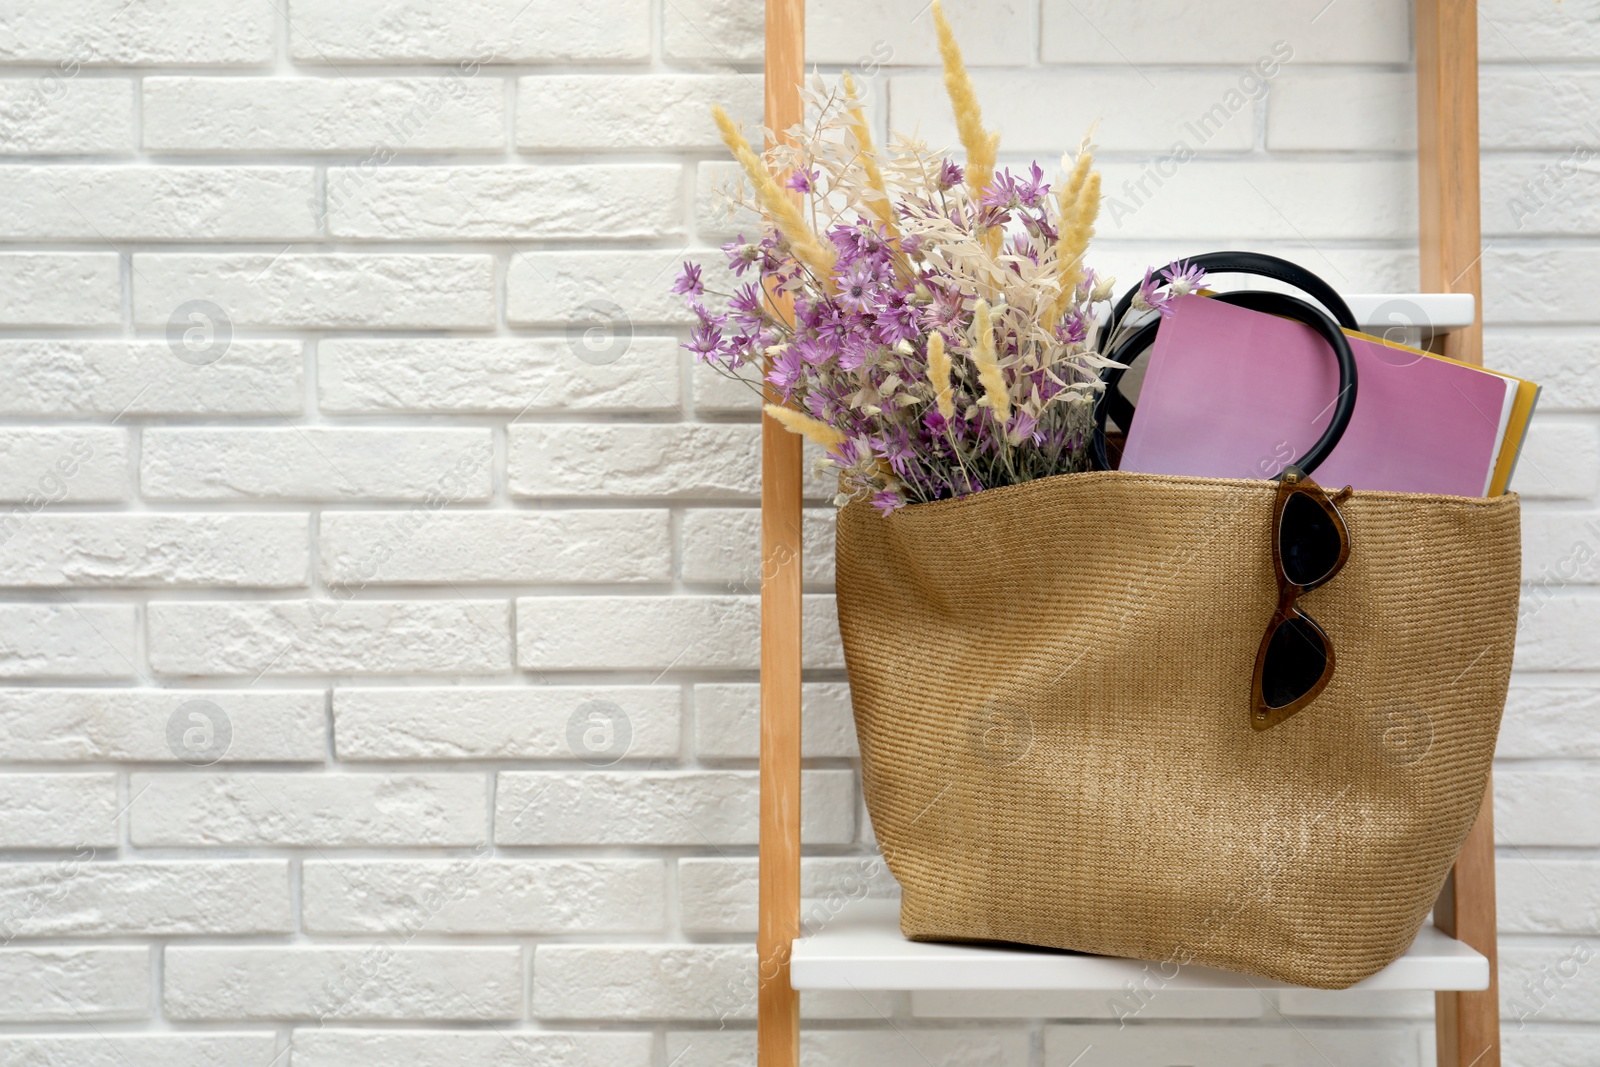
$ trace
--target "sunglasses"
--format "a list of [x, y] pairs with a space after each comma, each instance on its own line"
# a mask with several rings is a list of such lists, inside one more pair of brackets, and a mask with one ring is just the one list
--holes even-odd
[[1254, 670], [1252, 726], [1259, 732], [1281, 723], [1312, 702], [1330, 682], [1335, 666], [1334, 651], [1327, 635], [1315, 621], [1296, 607], [1299, 596], [1330, 581], [1344, 565], [1350, 552], [1349, 533], [1337, 505], [1351, 496], [1349, 485], [1331, 497], [1302, 470], [1289, 465], [1280, 477], [1273, 518], [1273, 556], [1279, 584], [1279, 604], [1261, 643]]

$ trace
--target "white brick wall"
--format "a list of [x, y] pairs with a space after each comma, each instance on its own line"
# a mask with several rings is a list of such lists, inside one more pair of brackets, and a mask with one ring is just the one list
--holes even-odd
[[[733, 178], [705, 110], [715, 100], [752, 123], [761, 111], [761, 5], [741, 0], [0, 1], [0, 771], [0, 1062], [49, 1067], [509, 1067], [730, 1067], [752, 1062], [759, 455], [752, 398], [677, 350], [689, 317], [667, 286], [684, 258], [721, 268], [714, 246], [752, 224], [722, 212], [713, 191]], [[1481, 3], [1487, 359], [1547, 385], [1540, 422], [1522, 463], [1529, 595], [1498, 767], [1507, 1064], [1589, 1066], [1600, 1038], [1600, 830], [1600, 414], [1598, 2]], [[1241, 0], [1219, 9], [1175, 0], [946, 0], [1010, 162], [1051, 161], [1098, 118], [1108, 198], [1096, 263], [1125, 279], [1176, 255], [1240, 245], [1295, 257], [1350, 292], [1416, 287], [1413, 47], [1407, 6], [1379, 0]], [[1173, 996], [1121, 1031], [1094, 996], [808, 995], [804, 1062], [821, 1067], [1354, 1064], [1417, 1067], [1433, 1057], [1429, 998], [1291, 992]], [[832, 512], [817, 505], [807, 512], [806, 895], [893, 895], [894, 884], [871, 854], [832, 603]], [[849, 67], [875, 100], [877, 121], [949, 138], [924, 0], [812, 0], [808, 58], [828, 73]]]

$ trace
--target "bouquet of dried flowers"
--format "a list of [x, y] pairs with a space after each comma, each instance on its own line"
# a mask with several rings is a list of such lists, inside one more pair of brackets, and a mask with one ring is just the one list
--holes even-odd
[[[849, 73], [835, 91], [816, 78], [806, 94], [811, 123], [791, 129], [789, 141], [759, 156], [723, 110], [713, 109], [724, 139], [745, 172], [752, 191], [729, 193], [730, 207], [753, 207], [767, 223], [759, 239], [723, 245], [733, 277], [730, 293], [708, 289], [698, 266], [686, 263], [675, 285], [698, 317], [685, 348], [730, 375], [762, 366], [773, 418], [827, 448], [827, 462], [839, 470], [838, 506], [865, 497], [883, 511], [1086, 468], [1100, 368], [1109, 365], [1091, 343], [1095, 304], [1110, 301], [1113, 279], [1099, 277], [1083, 263], [1101, 200], [1088, 139], [1061, 162], [1066, 175], [1053, 188], [1036, 162], [1024, 174], [995, 168], [999, 136], [985, 128], [968, 73], [942, 9], [932, 4], [946, 81], [965, 155], [964, 166], [911, 138], [895, 137], [886, 152], [877, 148]], [[1164, 297], [1148, 275], [1137, 305], [1157, 310]], [[723, 298], [722, 310], [707, 309], [706, 294]]]

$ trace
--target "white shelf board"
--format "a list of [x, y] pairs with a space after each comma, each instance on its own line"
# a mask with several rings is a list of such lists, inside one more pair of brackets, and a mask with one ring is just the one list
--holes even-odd
[[[1141, 961], [1024, 947], [914, 942], [904, 938], [898, 927], [898, 901], [870, 898], [847, 903], [814, 933], [793, 941], [790, 983], [797, 990], [1121, 990], [1128, 982], [1148, 980], [1144, 968], [1160, 966]], [[1425, 924], [1411, 948], [1398, 960], [1353, 988], [1369, 990], [1482, 990], [1488, 988], [1489, 968], [1485, 956]], [[1293, 987], [1266, 979], [1192, 965], [1184, 968], [1162, 988], [1177, 990], [1276, 989]], [[820, 908], [807, 908], [802, 914], [818, 918]]]
[[1386, 329], [1427, 326], [1435, 334], [1472, 326], [1476, 316], [1475, 297], [1471, 294], [1443, 293], [1389, 293], [1385, 294], [1344, 294], [1344, 298], [1363, 331], [1382, 335]]

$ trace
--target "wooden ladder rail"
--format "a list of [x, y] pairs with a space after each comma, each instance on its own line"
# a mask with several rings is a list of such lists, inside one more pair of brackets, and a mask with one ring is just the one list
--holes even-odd
[[[802, 439], [765, 414], [762, 420], [759, 835], [758, 840], [758, 951], [757, 1038], [759, 1067], [799, 1067], [799, 996], [790, 983], [790, 952], [800, 929], [802, 600]], [[803, 118], [800, 89], [804, 74], [804, 0], [765, 0], [764, 122], [778, 137]], [[769, 400], [780, 399], [769, 389]]]
[[[762, 433], [761, 751], [760, 760], [758, 1067], [799, 1067], [799, 1001], [789, 982], [789, 953], [800, 928], [800, 755], [802, 466], [800, 440], [764, 417]], [[1482, 363], [1481, 238], [1479, 208], [1476, 6], [1469, 0], [1416, 0], [1419, 208], [1419, 243], [1422, 290], [1434, 292], [1471, 292], [1476, 299], [1477, 321], [1446, 337], [1444, 353], [1467, 362]], [[1436, 992], [1437, 1063], [1442, 1067], [1500, 1067], [1496, 924], [1491, 786], [1435, 910], [1435, 925], [1476, 949], [1490, 961], [1490, 987], [1484, 992]], [[804, 0], [766, 0], [765, 122], [771, 129], [782, 131], [801, 117], [799, 89], [804, 67]]]
[[[1482, 292], [1479, 167], [1477, 11], [1474, 0], [1415, 0], [1415, 36], [1417, 73], [1420, 279], [1422, 291], [1472, 293], [1477, 313], [1472, 325], [1444, 336], [1443, 354], [1474, 364], [1482, 363]], [[1500, 1049], [1492, 788], [1491, 781], [1473, 826], [1435, 908], [1434, 925], [1483, 954], [1489, 960], [1490, 984], [1486, 991], [1443, 991], [1435, 993], [1437, 1062], [1441, 1067], [1500, 1067]]]

